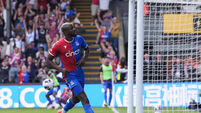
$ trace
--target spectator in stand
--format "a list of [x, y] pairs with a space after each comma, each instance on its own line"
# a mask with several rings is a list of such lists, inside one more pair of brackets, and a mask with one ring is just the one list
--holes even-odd
[[66, 7], [65, 14], [65, 18], [72, 18], [76, 13], [76, 9], [75, 11], [70, 9], [70, 5], [67, 4]]
[[117, 75], [117, 81], [123, 83], [127, 83], [126, 79], [127, 81], [127, 74], [128, 68], [127, 70], [127, 65], [125, 57], [122, 57], [118, 65], [117, 66], [116, 72], [117, 71], [118, 72]]
[[105, 12], [106, 14], [109, 9], [109, 4], [110, 0], [99, 0], [100, 16], [102, 20], [103, 18], [103, 14], [104, 16]]
[[167, 74], [165, 74], [166, 70], [165, 72], [166, 68], [165, 70], [166, 66], [166, 62], [164, 62], [164, 60], [161, 55], [159, 51], [156, 56], [156, 59], [154, 63], [153, 61], [153, 65], [155, 66], [152, 67], [154, 71], [154, 73], [153, 71], [154, 75], [152, 79], [156, 81], [161, 81], [167, 78], [166, 77], [165, 75]]
[[[106, 42], [102, 42], [101, 44], [101, 48], [102, 52], [101, 50], [101, 56], [102, 58], [106, 57], [109, 58], [110, 62], [112, 62], [114, 65], [114, 62], [117, 66], [118, 60], [117, 62], [117, 57], [114, 50], [111, 45], [108, 41], [104, 41]], [[100, 60], [101, 63], [102, 61], [102, 59], [98, 59]]]
[[173, 62], [172, 67], [172, 76], [173, 80], [180, 80], [181, 78], [182, 76], [183, 78], [184, 72], [184, 67], [180, 59], [178, 58], [175, 59], [177, 60]]
[[79, 19], [80, 13], [77, 13], [73, 21], [73, 23], [77, 23], [80, 24], [80, 20]]
[[14, 40], [16, 47], [22, 50], [23, 54], [25, 51], [24, 42], [22, 41], [22, 37], [20, 35], [16, 35], [16, 38]]
[[41, 65], [40, 66], [41, 63], [46, 61], [46, 56], [45, 58], [44, 52], [40, 52], [38, 59], [37, 57], [37, 61], [39, 64], [39, 68]]
[[[36, 53], [36, 52], [33, 47], [32, 44], [29, 44], [27, 50], [26, 48], [25, 53], [26, 59], [28, 56], [32, 56], [34, 59], [36, 56], [35, 57]], [[33, 42], [32, 42], [30, 43], [35, 43]]]
[[148, 53], [145, 53], [144, 56], [144, 61], [143, 65], [144, 63], [143, 72], [144, 74], [143, 79], [147, 81], [147, 83], [150, 79], [151, 81], [151, 76], [149, 76], [149, 75], [151, 71], [151, 63], [150, 58]]
[[45, 51], [49, 50], [48, 49], [46, 38], [47, 31], [45, 27], [45, 23], [40, 23], [40, 25], [38, 29], [36, 30], [36, 34], [38, 41], [37, 39], [38, 44], [37, 42], [37, 48], [39, 49], [41, 45], [43, 46]]
[[13, 17], [14, 25], [15, 26], [19, 23], [20, 23], [22, 28], [24, 28], [24, 22], [23, 24], [24, 20], [23, 22], [24, 16], [24, 11], [23, 13], [24, 7], [25, 6], [21, 3], [20, 5], [19, 3], [19, 6], [15, 12]]
[[[24, 40], [26, 40], [25, 44], [27, 47], [30, 43], [35, 41], [35, 37], [34, 39], [35, 35], [35, 24], [32, 25], [34, 26], [28, 26], [30, 27], [26, 26], [26, 23], [25, 25], [25, 26], [26, 39]], [[25, 23], [25, 22], [24, 21], [24, 23]], [[27, 29], [27, 27], [28, 27], [28, 28]]]
[[58, 4], [57, 0], [49, 0], [50, 11], [52, 11], [56, 9], [57, 6], [58, 8]]
[[97, 13], [98, 21], [98, 23], [99, 21], [101, 26], [107, 26], [105, 27], [110, 28], [111, 24], [112, 20], [111, 22], [111, 16], [105, 15], [104, 14], [103, 19], [101, 19], [100, 14], [101, 13]]
[[[4, 47], [3, 51], [5, 55], [9, 56], [13, 53], [14, 49], [14, 45], [16, 44], [12, 41], [11, 42], [9, 38], [6, 38], [6, 41], [4, 41]], [[14, 39], [13, 38], [13, 40], [14, 40]]]
[[9, 81], [9, 77], [8, 74], [9, 76], [9, 71], [10, 67], [8, 61], [7, 60], [3, 60], [3, 61], [0, 66], [0, 83], [8, 83]]
[[99, 8], [99, 0], [92, 0], [91, 7], [91, 12], [92, 20], [91, 24], [92, 26], [95, 22], [96, 14], [98, 12]]
[[0, 39], [0, 43], [1, 41], [0, 46], [1, 44], [0, 49], [1, 47], [0, 55], [0, 59], [4, 59], [6, 55], [6, 52], [5, 52], [7, 48], [6, 49], [7, 45], [7, 42], [1, 39], [3, 38], [0, 38]]
[[74, 19], [73, 24], [75, 28], [77, 33], [75, 34], [80, 35], [87, 32], [85, 30], [83, 27], [83, 24], [81, 24], [79, 19], [80, 13], [77, 13], [75, 18]]
[[29, 73], [27, 69], [26, 65], [22, 65], [22, 66], [19, 72], [19, 78], [18, 83], [20, 84], [25, 83], [29, 83]]
[[34, 60], [30, 55], [27, 59], [27, 62], [26, 60], [25, 64], [28, 70], [29, 74], [29, 82], [33, 83], [31, 82], [33, 82], [35, 77], [37, 74], [37, 68], [35, 64]]
[[108, 30], [106, 26], [102, 26], [100, 27], [96, 19], [95, 23], [97, 28], [99, 32], [97, 36], [96, 43], [97, 44], [98, 44], [100, 39], [100, 43], [103, 41], [109, 41], [110, 39], [111, 33], [111, 29], [112, 31], [113, 26], [110, 26], [110, 28]]
[[44, 46], [42, 45], [40, 45], [39, 49], [36, 53], [36, 58], [38, 58], [41, 52], [45, 54], [44, 55], [46, 58], [48, 54], [48, 52], [44, 50]]
[[[48, 16], [46, 12], [42, 11], [38, 11], [38, 16], [37, 14], [38, 18], [38, 21], [36, 23], [39, 25], [44, 24], [45, 25], [45, 23], [48, 23]], [[45, 27], [46, 27], [47, 26], [45, 26]]]
[[33, 6], [35, 4], [31, 1], [28, 2], [24, 15], [25, 13], [26, 22], [30, 21], [28, 20], [33, 20], [36, 15], [36, 11]]
[[117, 54], [118, 52], [118, 40], [120, 28], [120, 24], [117, 19], [117, 17], [113, 17], [113, 21], [112, 19], [113, 24], [113, 28], [111, 32], [111, 43], [114, 48]]
[[3, 18], [3, 13], [0, 9], [0, 38], [4, 39], [2, 38], [4, 38], [4, 32], [5, 22]]
[[48, 35], [46, 35], [47, 45], [48, 43], [48, 48], [50, 48], [54, 42], [55, 43], [59, 38], [59, 30], [56, 25], [56, 22], [53, 22], [50, 26], [49, 30], [48, 31]]
[[61, 0], [60, 5], [60, 9], [61, 11], [65, 11], [66, 7], [66, 5], [70, 5], [71, 1], [72, 0]]
[[42, 62], [37, 75], [34, 79], [34, 82], [38, 83], [42, 83], [42, 82], [46, 77], [47, 74], [45, 70], [46, 70], [45, 62]]
[[[58, 25], [58, 16], [59, 16], [59, 11], [57, 5], [56, 8], [51, 11], [51, 6], [49, 4], [47, 6], [48, 7], [47, 15], [48, 15], [48, 25], [50, 24], [51, 25], [52, 23], [55, 22], [57, 26]], [[49, 26], [48, 27], [49, 27]]]
[[86, 33], [86, 31], [84, 27], [83, 28], [83, 24], [78, 23], [74, 23], [74, 26], [76, 30], [76, 34], [78, 35], [82, 35], [82, 34]]
[[9, 62], [11, 66], [9, 73], [9, 82], [13, 83], [17, 83], [18, 75], [19, 70], [18, 70], [20, 66], [22, 60], [22, 56], [20, 52], [19, 48], [15, 48], [14, 53], [11, 54]]
[[149, 14], [149, 7], [148, 3], [144, 3], [144, 16], [150, 15]]
[[195, 76], [197, 66], [196, 62], [193, 60], [191, 56], [188, 56], [188, 57], [185, 62], [184, 68], [185, 78], [188, 79], [190, 78], [192, 80], [196, 75]]
[[[16, 25], [15, 28], [16, 28], [20, 26], [17, 24], [20, 24], [21, 29], [25, 29], [26, 26], [25, 25], [24, 17], [21, 15], [19, 15], [16, 21]], [[18, 25], [18, 26], [17, 27], [17, 25]], [[18, 29], [19, 29], [20, 28], [18, 28]]]
[[[25, 30], [21, 25], [21, 23], [17, 23], [16, 26], [16, 28], [13, 28], [14, 34], [14, 36], [15, 38], [18, 34], [21, 38], [22, 36], [23, 41], [25, 37]], [[24, 25], [24, 24], [23, 23], [23, 25]]]
[[41, 12], [41, 9], [44, 9], [44, 11], [47, 10], [47, 0], [38, 0], [38, 10], [39, 8]]

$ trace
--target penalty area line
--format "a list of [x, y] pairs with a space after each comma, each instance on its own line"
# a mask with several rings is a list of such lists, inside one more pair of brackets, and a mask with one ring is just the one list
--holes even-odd
[[113, 107], [111, 108], [114, 113], [120, 113]]

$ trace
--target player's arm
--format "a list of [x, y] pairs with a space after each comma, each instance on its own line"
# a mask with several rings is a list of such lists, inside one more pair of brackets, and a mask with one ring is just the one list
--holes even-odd
[[102, 66], [100, 68], [100, 76], [101, 84], [104, 84], [103, 77]]
[[89, 52], [89, 48], [88, 47], [84, 49], [83, 60], [84, 58], [85, 62], [88, 57]]
[[82, 57], [78, 63], [79, 66], [83, 66], [84, 65], [86, 60], [87, 60], [89, 52], [89, 48], [87, 47], [85, 48], [84, 49], [83, 56]]
[[58, 70], [58, 71], [63, 73], [64, 75], [68, 75], [69, 73], [67, 70], [67, 69], [59, 67], [57, 64], [53, 63], [53, 60], [55, 57], [49, 54], [48, 53], [46, 64], [48, 67]]
[[62, 68], [57, 65], [58, 64], [53, 63], [53, 60], [55, 57], [49, 54], [48, 53], [46, 64], [49, 68], [52, 68], [58, 70], [60, 73], [62, 70]]

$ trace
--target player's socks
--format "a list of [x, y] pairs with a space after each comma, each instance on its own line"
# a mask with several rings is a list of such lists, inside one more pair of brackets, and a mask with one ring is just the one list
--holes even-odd
[[105, 103], [107, 103], [107, 91], [106, 89], [104, 93]]
[[83, 106], [85, 113], [94, 113], [94, 111], [92, 109], [90, 104], [85, 105]]
[[52, 102], [50, 98], [51, 97], [46, 97], [49, 103], [47, 104], [52, 104]]
[[57, 113], [66, 113], [66, 110], [65, 112], [64, 107], [62, 110]]
[[67, 112], [69, 110], [74, 107], [75, 103], [74, 105], [73, 101], [71, 97], [70, 101], [69, 99], [63, 109]]
[[112, 99], [112, 91], [109, 91], [109, 105], [108, 103], [109, 107]]

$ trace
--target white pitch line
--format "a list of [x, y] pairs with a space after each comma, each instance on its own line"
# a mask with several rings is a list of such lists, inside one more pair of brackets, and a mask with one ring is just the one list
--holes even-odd
[[113, 107], [111, 108], [114, 113], [120, 113]]

